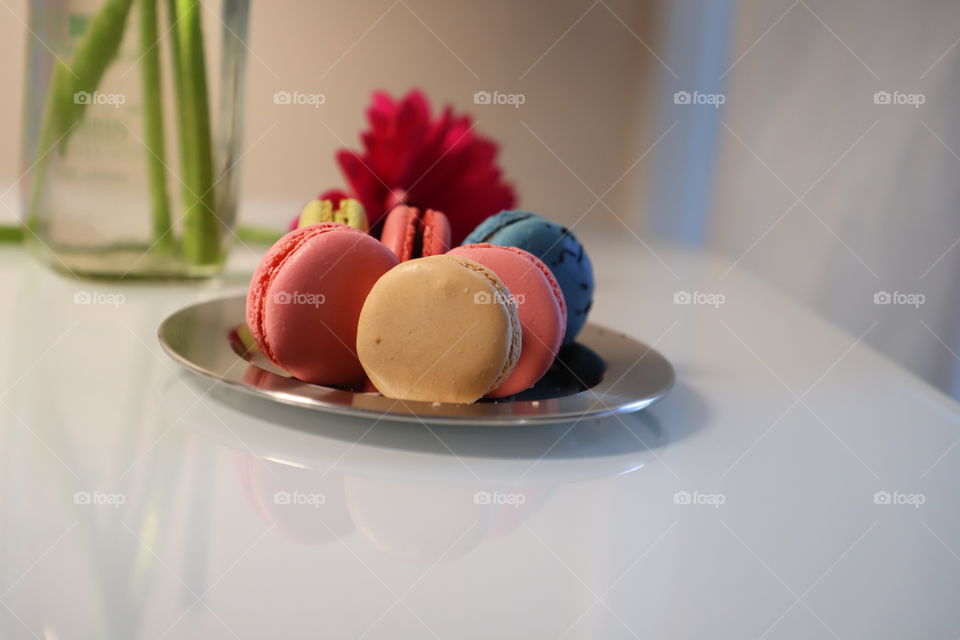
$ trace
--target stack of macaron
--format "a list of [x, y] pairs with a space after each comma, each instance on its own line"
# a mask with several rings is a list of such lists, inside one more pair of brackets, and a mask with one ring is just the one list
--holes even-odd
[[582, 246], [568, 230], [535, 214], [523, 211], [504, 211], [485, 220], [457, 247], [451, 247], [451, 226], [444, 213], [398, 204], [387, 214], [379, 239], [367, 233], [367, 218], [359, 201], [344, 199], [338, 202], [315, 200], [304, 206], [297, 228], [280, 239], [262, 259], [252, 279], [247, 298], [246, 322], [257, 348], [276, 365], [302, 381], [323, 385], [374, 390], [399, 401], [470, 403], [482, 398], [507, 398], [534, 386], [552, 365], [562, 345], [572, 343], [585, 322], [591, 304], [594, 285], [591, 264]]

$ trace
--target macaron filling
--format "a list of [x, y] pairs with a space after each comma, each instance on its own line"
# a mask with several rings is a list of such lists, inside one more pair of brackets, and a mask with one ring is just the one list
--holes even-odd
[[358, 357], [368, 377], [384, 396], [405, 401], [472, 403], [509, 377], [521, 353], [522, 338], [517, 310], [509, 301], [509, 292], [493, 271], [471, 260], [449, 255], [438, 255], [402, 262], [382, 276], [369, 293], [361, 311], [356, 341]]
[[564, 336], [566, 325], [566, 308], [562, 292], [548, 267], [540, 260], [528, 252], [515, 247], [507, 247], [484, 243], [463, 245], [452, 250], [447, 254], [472, 259], [492, 270], [510, 291], [511, 299], [516, 302], [522, 333], [522, 350], [516, 366], [510, 376], [499, 386], [487, 393], [487, 397], [497, 398], [510, 396], [528, 389], [538, 382], [554, 362]]
[[397, 256], [402, 261], [443, 254], [450, 248], [450, 223], [441, 212], [429, 209], [422, 213], [415, 207], [399, 204], [388, 213], [380, 238], [381, 242], [390, 248]]
[[498, 388], [510, 375], [514, 369], [520, 357], [522, 350], [522, 332], [516, 303], [511, 297], [509, 290], [492, 270], [473, 260], [456, 256], [448, 256], [467, 268], [483, 275], [496, 290], [497, 299], [503, 301], [505, 307], [510, 315], [511, 330], [509, 351], [507, 359], [499, 374], [485, 394]]

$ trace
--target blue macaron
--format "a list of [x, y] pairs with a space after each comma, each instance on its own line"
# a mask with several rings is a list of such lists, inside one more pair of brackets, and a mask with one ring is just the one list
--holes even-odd
[[562, 291], [567, 305], [567, 322], [564, 344], [572, 343], [585, 323], [592, 304], [594, 285], [592, 266], [584, 248], [569, 230], [538, 215], [525, 211], [504, 211], [486, 219], [465, 239], [464, 244], [481, 243], [517, 247], [527, 251], [538, 257], [550, 268]]

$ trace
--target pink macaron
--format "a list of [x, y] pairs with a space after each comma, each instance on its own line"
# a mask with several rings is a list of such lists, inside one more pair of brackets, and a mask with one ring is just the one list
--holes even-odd
[[566, 327], [566, 305], [561, 289], [548, 267], [531, 253], [514, 247], [505, 247], [484, 243], [459, 246], [447, 253], [474, 260], [494, 271], [503, 282], [517, 303], [522, 335], [522, 351], [514, 371], [499, 387], [486, 395], [493, 398], [509, 396], [523, 391], [534, 385], [550, 368], [562, 343]]
[[381, 242], [392, 250], [401, 262], [417, 258], [443, 254], [448, 251], [451, 245], [451, 229], [449, 221], [443, 213], [429, 208], [421, 213], [419, 209], [398, 203], [387, 215], [380, 237]]
[[348, 385], [362, 381], [365, 375], [355, 352], [358, 318], [367, 294], [380, 276], [398, 263], [396, 256], [376, 239], [349, 226], [336, 223], [322, 223], [291, 231], [275, 243], [262, 259], [251, 280], [246, 305], [247, 324], [262, 353], [278, 366], [300, 380], [323, 385]]
[[[277, 528], [283, 537], [305, 545], [321, 545], [336, 541], [352, 534], [356, 530], [344, 496], [344, 476], [333, 469], [318, 469], [284, 464], [238, 452], [235, 461], [238, 482], [247, 501], [260, 516]], [[303, 497], [297, 500], [297, 494]]]

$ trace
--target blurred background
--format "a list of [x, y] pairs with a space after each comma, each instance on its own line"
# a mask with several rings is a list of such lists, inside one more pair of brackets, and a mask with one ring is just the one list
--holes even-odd
[[[634, 2], [623, 0], [443, 2], [439, 0], [299, 1], [253, 2], [240, 221], [282, 227], [306, 199], [344, 182], [332, 157], [338, 147], [356, 148], [371, 90], [382, 88], [396, 94], [421, 86], [437, 107], [446, 103], [475, 116], [479, 130], [502, 143], [501, 162], [524, 207], [572, 225], [579, 235], [627, 234], [638, 238], [637, 251], [652, 251], [667, 242], [714, 252], [794, 295], [850, 333], [952, 395], [959, 396], [960, 302], [956, 276], [960, 268], [959, 133], [954, 107], [960, 97], [960, 6], [948, 0], [834, 3], [821, 0]], [[6, 90], [0, 108], [0, 184], [13, 185], [19, 178], [22, 91], [28, 33], [26, 0], [3, 0], [0, 6], [0, 73]], [[321, 105], [277, 105], [273, 95], [285, 91], [324, 95]], [[476, 92], [514, 96], [511, 104], [477, 104]], [[13, 188], [0, 215], [12, 218], [21, 205]], [[663, 278], [679, 278], [667, 261], [661, 261]]]

